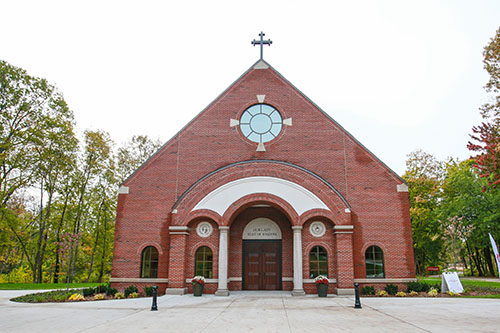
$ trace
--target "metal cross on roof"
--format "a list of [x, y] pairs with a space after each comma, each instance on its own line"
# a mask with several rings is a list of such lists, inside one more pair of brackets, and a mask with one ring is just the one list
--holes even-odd
[[251, 42], [253, 46], [260, 44], [260, 59], [263, 60], [263, 46], [266, 45], [271, 45], [272, 43], [273, 42], [269, 39], [267, 40], [263, 40], [263, 38], [265, 35], [262, 31], [259, 35], [260, 37], [260, 41], [255, 40], [255, 39]]

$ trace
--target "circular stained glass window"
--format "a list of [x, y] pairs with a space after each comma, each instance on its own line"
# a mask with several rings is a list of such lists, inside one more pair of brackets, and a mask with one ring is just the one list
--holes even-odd
[[278, 110], [271, 106], [266, 104], [257, 104], [250, 107], [244, 111], [240, 119], [240, 129], [244, 136], [251, 141], [259, 143], [265, 143], [274, 139], [281, 132], [282, 126], [282, 117]]

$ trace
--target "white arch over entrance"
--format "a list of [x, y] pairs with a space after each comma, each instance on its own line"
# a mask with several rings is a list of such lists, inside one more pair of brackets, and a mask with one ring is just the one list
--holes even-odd
[[225, 184], [217, 188], [205, 196], [192, 210], [208, 209], [216, 212], [222, 216], [231, 204], [243, 197], [251, 194], [262, 193], [272, 194], [281, 198], [289, 203], [300, 217], [305, 212], [312, 209], [323, 209], [330, 210], [324, 202], [313, 193], [299, 184], [280, 178], [264, 176], [257, 176], [253, 177], [242, 178]]

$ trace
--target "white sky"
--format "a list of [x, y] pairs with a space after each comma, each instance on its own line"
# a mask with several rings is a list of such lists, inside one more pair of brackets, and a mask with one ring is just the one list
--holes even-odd
[[79, 133], [86, 129], [103, 129], [118, 143], [126, 142], [134, 134], [145, 134], [165, 142], [203, 109], [258, 59], [260, 50], [250, 44], [262, 29], [274, 43], [264, 48], [264, 59], [268, 62], [397, 173], [404, 174], [406, 155], [419, 147], [441, 159], [449, 156], [465, 158], [470, 156], [466, 146], [472, 126], [481, 122], [478, 107], [487, 100], [483, 88], [488, 78], [482, 63], [482, 51], [500, 25], [500, 0], [450, 1], [271, 1], [46, 1], [0, 0], [0, 58], [25, 69], [32, 75], [43, 77], [57, 86], [74, 112]]

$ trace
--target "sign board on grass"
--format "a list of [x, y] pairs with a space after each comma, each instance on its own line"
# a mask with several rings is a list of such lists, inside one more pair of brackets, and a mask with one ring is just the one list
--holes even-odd
[[445, 272], [442, 274], [442, 278], [441, 291], [443, 293], [449, 291], [455, 293], [461, 293], [465, 290], [464, 289], [459, 279], [457, 272]]

